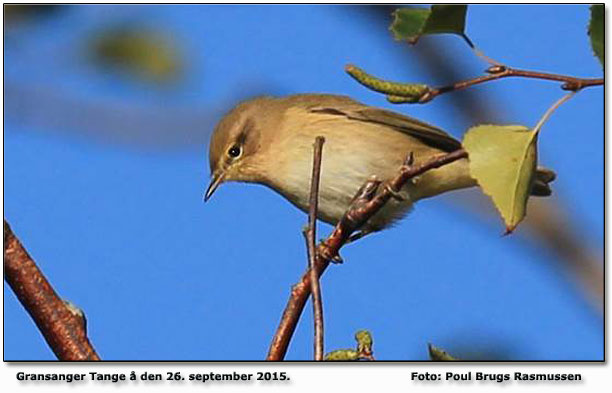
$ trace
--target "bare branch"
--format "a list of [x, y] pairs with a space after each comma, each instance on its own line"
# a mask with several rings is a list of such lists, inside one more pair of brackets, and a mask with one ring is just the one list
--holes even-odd
[[431, 89], [420, 98], [419, 103], [425, 103], [430, 101], [439, 95], [446, 93], [464, 89], [479, 84], [508, 77], [517, 77], [564, 82], [561, 89], [572, 91], [578, 91], [586, 87], [599, 86], [604, 84], [604, 78], [580, 78], [564, 75], [525, 70], [514, 69], [501, 65], [495, 65], [486, 70], [490, 74], [482, 76], [448, 85], [443, 87]]
[[5, 279], [36, 324], [47, 342], [59, 360], [100, 360], [86, 335], [85, 318], [74, 306], [66, 304], [56, 293], [12, 231], [8, 223], [4, 219], [4, 265]]
[[[339, 250], [347, 241], [352, 233], [357, 230], [382, 207], [397, 192], [412, 178], [420, 175], [429, 170], [441, 167], [468, 156], [466, 150], [460, 149], [453, 152], [434, 157], [418, 165], [412, 165], [411, 154], [405, 165], [401, 167], [398, 174], [388, 183], [388, 187], [378, 187], [381, 182], [373, 179], [365, 183], [358, 192], [352, 204], [327, 239], [318, 246], [316, 255], [315, 272], [318, 278], [322, 275], [332, 259], [338, 256]], [[268, 352], [267, 360], [276, 361], [283, 360], [292, 336], [309, 295], [311, 283], [311, 272], [307, 271], [293, 288]]]
[[309, 206], [308, 227], [306, 233], [306, 237], [308, 256], [308, 271], [310, 272], [311, 292], [313, 305], [314, 327], [314, 360], [318, 361], [322, 361], [324, 356], [324, 335], [323, 312], [322, 299], [318, 273], [315, 262], [317, 256], [317, 252], [315, 247], [316, 229], [316, 224], [318, 204], [319, 187], [321, 168], [322, 149], [325, 139], [319, 135], [315, 141], [314, 147], [313, 166], [312, 174]]

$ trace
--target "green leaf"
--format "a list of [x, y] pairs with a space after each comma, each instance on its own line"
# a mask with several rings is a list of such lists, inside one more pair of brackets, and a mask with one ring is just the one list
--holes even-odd
[[464, 36], [465, 20], [467, 9], [467, 5], [433, 5], [430, 9], [422, 8], [401, 8], [394, 11], [393, 15], [394, 19], [390, 27], [396, 40], [405, 40], [412, 44], [416, 44], [421, 35], [432, 34], [450, 33]]
[[371, 352], [372, 344], [373, 346], [373, 341], [371, 333], [367, 330], [361, 330], [356, 332], [355, 337], [355, 338], [357, 342], [357, 347], [359, 352]]
[[604, 4], [598, 4], [590, 6], [591, 13], [591, 17], [589, 25], [588, 31], [591, 41], [591, 45], [593, 50], [595, 54], [598, 58], [603, 68], [604, 65]]
[[505, 222], [506, 226], [506, 233], [512, 232], [525, 216], [527, 203], [535, 171], [537, 159], [537, 133], [523, 126], [513, 125], [504, 126], [496, 125], [483, 125], [469, 129], [464, 138], [463, 145], [469, 155], [470, 174], [478, 183], [485, 193], [490, 196]]
[[390, 27], [395, 39], [399, 41], [406, 40], [413, 44], [417, 41], [419, 36], [421, 35], [426, 22], [431, 13], [430, 10], [423, 8], [398, 8], [393, 13], [393, 21]]
[[447, 353], [447, 352], [439, 348], [438, 348], [431, 344], [428, 344], [428, 350], [430, 358], [430, 360], [435, 361], [455, 361], [458, 360]]

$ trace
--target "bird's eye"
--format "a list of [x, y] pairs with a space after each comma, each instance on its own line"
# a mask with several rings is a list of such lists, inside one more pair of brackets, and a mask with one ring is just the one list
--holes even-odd
[[228, 155], [233, 158], [240, 156], [241, 152], [241, 150], [239, 146], [235, 145], [228, 150]]

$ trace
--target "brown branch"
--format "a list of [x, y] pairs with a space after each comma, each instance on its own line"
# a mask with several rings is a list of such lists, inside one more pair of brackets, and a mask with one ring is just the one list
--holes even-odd
[[[420, 175], [429, 170], [441, 167], [468, 156], [466, 150], [460, 149], [453, 152], [435, 157], [417, 165], [413, 165], [411, 154], [396, 176], [389, 182], [387, 187], [379, 187], [381, 182], [375, 179], [370, 180], [361, 187], [349, 208], [327, 239], [318, 246], [315, 264], [317, 277], [320, 277], [328, 266], [331, 259], [337, 257], [340, 249], [347, 241], [352, 233], [358, 229], [381, 208], [396, 193], [412, 178]], [[283, 360], [292, 336], [309, 295], [311, 282], [311, 274], [308, 270], [293, 288], [268, 352], [267, 360], [276, 361]]]
[[318, 361], [322, 361], [324, 356], [324, 334], [323, 311], [321, 291], [315, 262], [317, 254], [315, 246], [316, 230], [316, 225], [321, 167], [322, 149], [325, 139], [319, 135], [315, 140], [314, 147], [313, 165], [310, 194], [308, 222], [308, 230], [305, 232], [307, 245], [308, 263], [308, 271], [310, 272], [311, 292], [313, 305], [314, 333], [314, 360]]
[[73, 306], [68, 306], [56, 293], [12, 231], [8, 223], [4, 219], [4, 271], [5, 279], [36, 324], [47, 342], [59, 360], [101, 360], [97, 354], [86, 336], [85, 319]]
[[532, 71], [515, 69], [500, 65], [495, 65], [486, 70], [489, 74], [438, 88], [431, 88], [417, 101], [420, 103], [426, 103], [438, 96], [445, 93], [461, 90], [479, 84], [508, 77], [519, 77], [564, 82], [561, 89], [572, 91], [578, 91], [587, 87], [598, 86], [604, 84], [604, 78], [579, 78], [570, 76]]

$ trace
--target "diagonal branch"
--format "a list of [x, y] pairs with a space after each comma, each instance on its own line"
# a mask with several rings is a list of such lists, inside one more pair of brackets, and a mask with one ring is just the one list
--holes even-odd
[[[428, 171], [451, 163], [468, 156], [466, 150], [460, 149], [453, 152], [435, 157], [417, 165], [413, 165], [411, 154], [396, 176], [389, 182], [387, 187], [379, 187], [381, 182], [374, 179], [368, 181], [361, 187], [349, 208], [327, 239], [318, 246], [316, 255], [315, 270], [317, 278], [322, 275], [332, 259], [338, 256], [339, 250], [348, 240], [351, 234], [357, 230], [385, 205], [387, 201], [411, 179]], [[299, 282], [293, 286], [290, 296], [273, 339], [266, 359], [272, 361], [283, 360], [294, 332], [311, 290], [311, 272], [307, 271], [302, 276]]]
[[86, 336], [85, 319], [80, 310], [60, 298], [51, 286], [12, 231], [8, 223], [4, 219], [4, 269], [5, 279], [40, 330], [48, 344], [59, 360], [101, 360]]
[[305, 232], [307, 245], [308, 263], [308, 270], [310, 273], [311, 290], [313, 307], [314, 323], [314, 360], [319, 361], [323, 361], [324, 351], [324, 335], [323, 312], [322, 299], [318, 273], [315, 262], [317, 257], [317, 251], [315, 247], [316, 229], [316, 224], [318, 205], [319, 187], [321, 168], [322, 149], [325, 139], [319, 135], [315, 141], [314, 147], [313, 166], [310, 194], [308, 222], [308, 230]]

